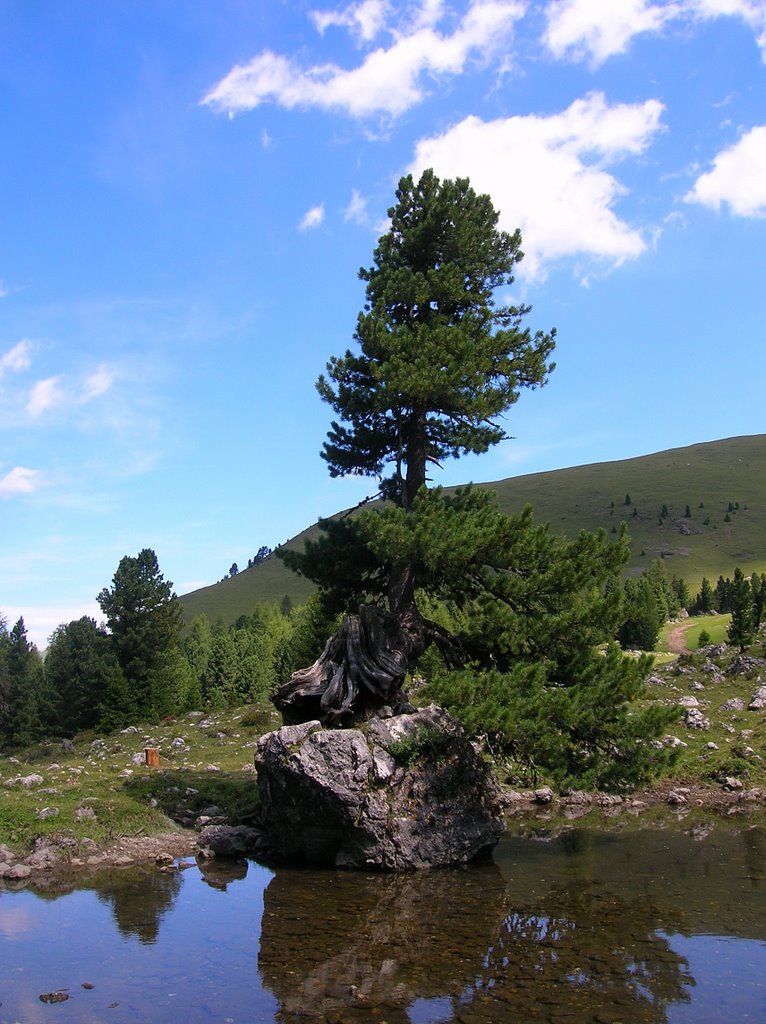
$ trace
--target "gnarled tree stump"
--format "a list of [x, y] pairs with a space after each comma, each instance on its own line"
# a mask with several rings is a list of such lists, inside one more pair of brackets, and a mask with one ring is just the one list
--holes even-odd
[[346, 617], [341, 628], [329, 639], [321, 655], [313, 665], [295, 672], [288, 682], [279, 687], [272, 699], [288, 725], [319, 719], [324, 725], [338, 726], [387, 704], [397, 711], [409, 709], [401, 689], [410, 663], [425, 647], [421, 621], [407, 628], [402, 619], [375, 606], [365, 605], [360, 608], [359, 614]]

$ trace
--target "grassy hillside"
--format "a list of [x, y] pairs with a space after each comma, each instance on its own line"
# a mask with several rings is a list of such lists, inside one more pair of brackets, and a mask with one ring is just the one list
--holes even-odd
[[[549, 521], [553, 529], [571, 536], [582, 530], [618, 529], [621, 522], [627, 522], [631, 539], [631, 559], [628, 571], [637, 574], [655, 558], [663, 557], [668, 571], [683, 577], [695, 591], [704, 575], [714, 581], [719, 574], [730, 575], [737, 564], [746, 572], [766, 572], [766, 434], [705, 443], [637, 458], [509, 478], [480, 486], [496, 490], [502, 509], [511, 513], [530, 503], [538, 521]], [[297, 604], [311, 594], [311, 585], [285, 568], [275, 555], [230, 579], [181, 597], [187, 622], [200, 613], [230, 622], [262, 602], [280, 601], [286, 593]], [[317, 528], [313, 526], [289, 542], [289, 547], [300, 547]], [[667, 506], [668, 516], [659, 521], [663, 505]], [[684, 516], [688, 505], [691, 517]]]

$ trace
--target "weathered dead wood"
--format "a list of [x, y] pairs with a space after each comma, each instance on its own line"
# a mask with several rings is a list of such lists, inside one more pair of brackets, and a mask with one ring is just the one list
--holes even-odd
[[426, 647], [422, 619], [417, 629], [404, 629], [399, 618], [375, 606], [363, 606], [358, 615], [346, 617], [341, 628], [329, 639], [321, 655], [313, 665], [295, 672], [289, 681], [280, 687], [272, 698], [287, 724], [294, 724], [319, 718], [325, 725], [342, 725], [354, 718], [387, 704], [399, 711], [406, 702], [401, 689], [411, 661]]

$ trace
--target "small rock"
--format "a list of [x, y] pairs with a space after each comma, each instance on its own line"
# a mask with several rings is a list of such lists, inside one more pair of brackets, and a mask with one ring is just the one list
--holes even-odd
[[145, 764], [145, 753], [141, 752], [139, 753], [134, 753], [131, 758], [131, 764], [136, 765]]
[[9, 866], [4, 870], [0, 871], [0, 877], [12, 880], [19, 880], [28, 878], [32, 872], [32, 868], [30, 866], [23, 864], [14, 864]]
[[704, 749], [711, 750], [719, 750], [719, 745], [712, 741], [710, 741], [704, 745]]
[[81, 986], [84, 990], [93, 990], [96, 986], [92, 983], [88, 982], [85, 982], [81, 984]]
[[703, 715], [701, 711], [693, 707], [687, 709], [684, 714], [684, 722], [687, 727], [691, 729], [705, 730], [711, 728], [711, 723], [709, 719]]
[[44, 820], [48, 818], [59, 816], [59, 809], [56, 807], [45, 807], [35, 812], [35, 817], [39, 820]]
[[677, 748], [685, 748], [689, 745], [677, 737], [672, 735], [666, 735], [662, 741], [662, 746], [668, 748], [676, 749]]
[[723, 788], [730, 791], [737, 791], [743, 789], [743, 783], [738, 779], [734, 777], [725, 777], [722, 782]]
[[753, 694], [748, 705], [748, 709], [752, 711], [763, 710], [766, 706], [766, 686], [760, 686]]
[[537, 804], [549, 804], [553, 801], [554, 795], [553, 791], [550, 787], [547, 786], [536, 789], [534, 792], [534, 799]]
[[677, 790], [673, 790], [669, 792], [666, 802], [671, 805], [681, 805], [686, 803], [687, 799], [685, 795]]
[[41, 785], [43, 782], [43, 777], [36, 773], [33, 773], [25, 777], [22, 777], [18, 779], [19, 784], [25, 788], [32, 788]]
[[172, 864], [174, 859], [172, 855], [166, 852], [163, 852], [158, 854], [155, 858], [155, 863], [159, 865], [168, 865]]
[[681, 707], [688, 708], [695, 708], [699, 707], [699, 702], [697, 698], [693, 696], [685, 696], [680, 699], [679, 703]]
[[80, 821], [85, 820], [96, 820], [97, 816], [95, 812], [91, 807], [84, 806], [76, 808], [74, 814], [76, 819]]
[[744, 790], [738, 794], [738, 802], [753, 802], [761, 800], [763, 796], [763, 791], [758, 788], [753, 788], [748, 790]]
[[719, 712], [730, 711], [740, 711], [744, 710], [744, 702], [742, 698], [738, 697], [734, 697], [723, 703], [719, 708]]
[[56, 991], [54, 992], [44, 993], [39, 996], [40, 1001], [48, 1004], [59, 1003], [69, 1000], [69, 995], [63, 991]]

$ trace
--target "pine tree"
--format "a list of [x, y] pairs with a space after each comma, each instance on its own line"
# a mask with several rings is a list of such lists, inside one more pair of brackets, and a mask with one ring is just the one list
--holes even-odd
[[[275, 696], [284, 715], [343, 719], [367, 702], [396, 701], [408, 666], [432, 640], [444, 640], [440, 630], [422, 616], [417, 604], [418, 568], [441, 553], [389, 548], [384, 558], [369, 555], [389, 530], [422, 531], [427, 517], [433, 530], [426, 543], [438, 546], [454, 510], [445, 502], [427, 499], [428, 468], [465, 453], [481, 454], [507, 437], [499, 418], [517, 401], [521, 390], [546, 383], [554, 334], [532, 333], [521, 326], [529, 307], [495, 304], [495, 290], [512, 282], [514, 265], [522, 258], [520, 235], [497, 230], [498, 215], [487, 195], [477, 195], [465, 179], [442, 182], [429, 170], [416, 183], [410, 175], [400, 180], [390, 228], [375, 248], [372, 267], [359, 271], [366, 286], [366, 307], [358, 316], [355, 336], [360, 352], [332, 358], [316, 387], [337, 414], [322, 451], [332, 476], [365, 475], [377, 478], [395, 521], [373, 513], [326, 531], [320, 551], [342, 571], [339, 588], [309, 551], [304, 557], [284, 552], [285, 561], [321, 585], [332, 604], [357, 576], [375, 585], [369, 594], [387, 607], [368, 603], [328, 648], [324, 661], [293, 677]], [[336, 544], [342, 532], [345, 551]]]
[[10, 746], [22, 746], [30, 744], [42, 736], [47, 723], [44, 719], [49, 717], [43, 691], [43, 672], [42, 661], [36, 647], [29, 642], [24, 621], [22, 616], [10, 630], [7, 640], [7, 666], [8, 688], [5, 704], [5, 710], [1, 726], [4, 742]]
[[362, 351], [331, 360], [318, 389], [339, 416], [322, 451], [332, 475], [360, 474], [378, 477], [385, 504], [322, 523], [321, 536], [300, 554], [280, 553], [285, 561], [318, 584], [321, 604], [328, 613], [352, 611], [312, 667], [295, 672], [273, 697], [288, 722], [320, 717], [327, 724], [339, 724], [384, 702], [401, 708], [403, 676], [425, 656], [442, 665], [431, 684], [472, 729], [484, 731], [470, 709], [480, 707], [498, 742], [518, 747], [516, 728], [528, 729], [523, 754], [561, 780], [580, 773], [599, 785], [622, 786], [663, 757], [648, 742], [676, 710], [646, 713], [632, 707], [649, 664], [625, 657], [614, 647], [604, 659], [597, 648], [614, 636], [622, 609], [611, 585], [629, 556], [625, 530], [612, 543], [604, 531], [565, 541], [534, 522], [530, 509], [515, 517], [502, 514], [493, 493], [466, 486], [450, 494], [428, 484], [429, 467], [467, 452], [482, 453], [506, 436], [498, 418], [516, 402], [520, 389], [545, 383], [554, 337], [521, 329], [527, 307], [495, 307], [493, 296], [520, 258], [520, 238], [496, 230], [497, 216], [487, 196], [476, 196], [466, 181], [440, 183], [430, 171], [418, 183], [402, 178], [388, 233], [378, 243], [372, 268], [359, 274], [366, 283], [367, 306], [358, 319], [356, 338]]
[[742, 651], [753, 641], [755, 630], [752, 590], [751, 586], [741, 569], [737, 567], [734, 572], [734, 576], [729, 588], [729, 599], [731, 614], [731, 619], [727, 631], [728, 643], [739, 646]]
[[106, 618], [114, 650], [128, 686], [133, 715], [137, 717], [155, 717], [173, 710], [168, 701], [168, 690], [177, 685], [168, 660], [179, 643], [182, 619], [181, 607], [169, 581], [165, 580], [160, 571], [155, 551], [144, 548], [136, 557], [126, 556], [121, 559], [110, 589], [104, 588], [96, 598]]
[[[53, 697], [55, 712], [56, 731], [70, 737], [80, 730], [93, 728], [101, 723], [103, 703], [108, 696], [126, 685], [108, 634], [89, 617], [58, 626], [51, 636], [46, 653], [44, 670], [47, 683]], [[122, 724], [121, 720], [112, 724]]]

